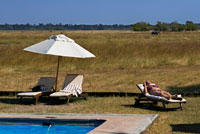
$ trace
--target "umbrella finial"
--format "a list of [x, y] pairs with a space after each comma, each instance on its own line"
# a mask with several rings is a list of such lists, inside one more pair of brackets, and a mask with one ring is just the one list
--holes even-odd
[[48, 40], [52, 39], [56, 41], [57, 37], [56, 35], [51, 35], [48, 39], [50, 39]]
[[67, 37], [63, 34], [58, 34], [60, 35], [53, 35], [49, 37], [49, 40], [54, 39], [52, 40], [59, 41], [69, 42], [73, 43], [75, 41]]

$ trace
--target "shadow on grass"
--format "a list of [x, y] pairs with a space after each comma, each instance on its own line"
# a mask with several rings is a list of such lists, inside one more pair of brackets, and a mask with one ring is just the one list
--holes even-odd
[[[15, 104], [28, 105], [35, 104], [35, 98], [31, 97], [27, 97], [26, 99], [25, 96], [22, 100], [22, 102], [20, 102], [20, 100], [16, 98], [12, 97], [8, 98], [10, 97], [1, 97], [0, 99], [0, 103], [11, 104]], [[39, 103], [43, 103], [47, 105], [61, 105], [66, 104], [66, 99], [54, 99], [47, 97], [40, 97], [39, 100], [38, 104]], [[81, 99], [77, 98], [73, 98], [75, 97], [71, 98], [69, 103], [72, 103], [82, 101]]]
[[28, 105], [35, 104], [35, 98], [23, 98], [21, 103], [20, 100], [16, 98], [0, 98], [0, 103], [11, 104], [15, 104]]
[[175, 94], [191, 95], [195, 96], [196, 95], [200, 95], [200, 84], [196, 85], [194, 85], [182, 87], [172, 86], [168, 86], [167, 89], [170, 93]]
[[175, 108], [164, 108], [160, 106], [155, 105], [147, 103], [143, 103], [139, 105], [133, 105], [135, 104], [131, 105], [123, 105], [121, 106], [126, 107], [139, 108], [148, 110], [157, 111], [163, 112], [170, 111], [176, 111], [177, 109], [181, 109], [179, 107]]
[[[43, 103], [45, 103], [47, 105], [67, 105], [67, 100], [64, 98], [65, 99], [61, 98], [47, 98], [46, 102], [43, 98]], [[84, 101], [82, 99], [78, 98], [76, 98], [72, 97], [69, 102], [69, 103], [73, 103], [81, 101]]]
[[0, 103], [13, 104], [19, 104], [19, 102], [17, 98], [0, 98]]
[[172, 131], [174, 132], [189, 133], [193, 133], [197, 134], [198, 133], [199, 134], [200, 132], [200, 123], [195, 123], [193, 124], [171, 124], [170, 126], [172, 127]]

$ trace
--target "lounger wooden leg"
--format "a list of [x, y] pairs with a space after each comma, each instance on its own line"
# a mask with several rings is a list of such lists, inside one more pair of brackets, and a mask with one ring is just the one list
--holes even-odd
[[53, 99], [55, 98], [51, 97], [50, 98], [50, 104], [53, 104]]
[[35, 105], [39, 104], [38, 103], [38, 101], [39, 97], [35, 97], [36, 101], [35, 99]]
[[162, 102], [163, 106], [163, 108], [166, 108], [166, 106], [164, 102]]
[[156, 105], [159, 103], [157, 101], [153, 101], [153, 104]]
[[135, 105], [139, 105], [140, 101], [141, 100], [136, 100], [135, 103]]
[[69, 104], [70, 99], [72, 96], [73, 95], [69, 95], [66, 99], [67, 99], [67, 104]]
[[89, 95], [86, 94], [82, 94], [79, 96], [85, 100], [87, 100], [87, 96]]
[[181, 104], [180, 102], [180, 106], [181, 112], [183, 109], [182, 102]]
[[22, 103], [22, 97], [17, 97], [17, 98], [19, 101], [19, 103]]
[[140, 101], [141, 101], [142, 95], [139, 96], [139, 97], [135, 99], [135, 105], [139, 105]]
[[22, 101], [23, 97], [20, 97], [20, 101], [19, 99], [20, 103], [22, 103]]
[[35, 103], [37, 106], [39, 98], [39, 97], [43, 94], [41, 93], [35, 96], [36, 101]]

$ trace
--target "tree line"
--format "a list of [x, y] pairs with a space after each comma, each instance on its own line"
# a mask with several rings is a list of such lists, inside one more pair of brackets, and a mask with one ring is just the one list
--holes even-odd
[[177, 22], [167, 23], [158, 21], [156, 25], [152, 25], [146, 22], [139, 22], [135, 24], [131, 25], [131, 29], [134, 31], [148, 31], [152, 30], [159, 31], [171, 31], [175, 32], [186, 31], [192, 31], [199, 30], [200, 26], [200, 24], [196, 24], [191, 21], [186, 21], [186, 23], [185, 24], [181, 24]]
[[0, 24], [0, 30], [124, 30], [143, 31], [148, 31], [152, 30], [159, 31], [192, 31], [199, 30], [200, 28], [200, 24], [196, 24], [191, 21], [186, 21], [186, 23], [185, 24], [181, 24], [177, 22], [167, 23], [158, 21], [157, 24], [153, 25], [147, 22], [137, 22], [136, 24], [128, 25], [119, 24], [107, 25], [100, 24], [90, 25], [78, 24], [80, 25], [74, 24], [50, 24], [52, 23], [46, 24], [37, 24], [39, 25], [33, 24]]
[[51, 24], [40, 24], [36, 25], [26, 24], [4, 24], [0, 25], [0, 30], [129, 30], [131, 29], [131, 25], [123, 25], [119, 24], [109, 25], [98, 24], [94, 25], [86, 25], [82, 24], [78, 25], [74, 24], [53, 24], [49, 23]]

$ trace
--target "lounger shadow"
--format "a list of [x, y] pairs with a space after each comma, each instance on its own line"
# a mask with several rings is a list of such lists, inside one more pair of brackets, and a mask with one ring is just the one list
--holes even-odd
[[[70, 85], [74, 85], [82, 87], [83, 79], [83, 75], [77, 74], [67, 74], [67, 75], [63, 84], [63, 87], [66, 86]], [[72, 93], [63, 92], [60, 90], [51, 94], [50, 95], [51, 98], [59, 98], [61, 97], [66, 98], [66, 103], [69, 104], [70, 98], [74, 96]], [[86, 101], [87, 97], [87, 94], [86, 94], [80, 93], [82, 94], [78, 94], [78, 97], [84, 98]]]
[[176, 99], [169, 100], [163, 97], [159, 96], [150, 95], [150, 94], [145, 95], [144, 92], [144, 88], [143, 84], [136, 84], [136, 85], [141, 92], [142, 93], [138, 96], [139, 97], [135, 99], [135, 105], [139, 105], [143, 100], [143, 102], [147, 102], [150, 101], [154, 103], [152, 104], [157, 104], [158, 102], [162, 102], [164, 108], [166, 108], [166, 105], [164, 104], [174, 103], [178, 103], [180, 105], [180, 109], [183, 110], [183, 108], [182, 103], [186, 103], [186, 99], [182, 98], [182, 100], [174, 100]]
[[35, 92], [31, 91], [22, 92], [17, 94], [17, 99], [20, 99], [20, 103], [22, 103], [23, 96], [24, 97], [31, 97], [35, 98], [35, 104], [39, 103], [38, 102], [39, 97], [44, 95], [48, 95], [52, 93], [53, 91], [56, 79], [55, 77], [41, 77], [36, 85], [36, 86], [41, 85], [43, 85], [48, 88], [44, 91], [39, 91]]

